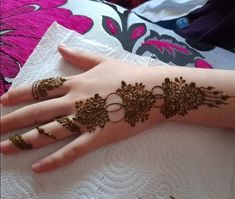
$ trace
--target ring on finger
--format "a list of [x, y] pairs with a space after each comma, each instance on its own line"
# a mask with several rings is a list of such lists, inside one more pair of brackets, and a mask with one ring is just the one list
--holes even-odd
[[37, 100], [43, 98], [47, 97], [47, 91], [52, 90], [56, 88], [58, 88], [63, 85], [63, 83], [67, 80], [61, 77], [52, 77], [50, 78], [39, 80], [34, 82], [32, 86], [32, 94], [33, 98]]

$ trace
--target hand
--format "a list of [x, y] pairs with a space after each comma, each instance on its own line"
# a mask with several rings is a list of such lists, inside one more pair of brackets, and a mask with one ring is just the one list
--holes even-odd
[[[52, 170], [58, 168], [71, 162], [91, 151], [114, 142], [134, 135], [148, 128], [156, 122], [156, 117], [150, 116], [147, 122], [136, 122], [135, 127], [123, 119], [124, 111], [120, 101], [120, 97], [112, 93], [121, 87], [121, 82], [124, 81], [128, 84], [133, 84], [140, 81], [142, 74], [142, 68], [109, 58], [99, 56], [69, 49], [61, 46], [58, 49], [64, 59], [79, 67], [87, 72], [77, 75], [63, 78], [67, 81], [61, 83], [59, 87], [48, 91], [44, 100], [21, 108], [1, 118], [2, 134], [7, 132], [38, 124], [39, 128], [37, 128], [25, 133], [16, 139], [15, 136], [15, 144], [9, 140], [1, 141], [1, 153], [9, 154], [21, 151], [17, 146], [17, 142], [23, 143], [30, 148], [38, 148], [53, 143], [71, 136], [77, 135], [77, 138], [59, 150], [36, 162], [32, 167], [33, 171], [38, 172], [43, 172]], [[82, 101], [83, 105], [94, 97], [96, 93], [101, 98], [116, 102], [110, 108], [121, 111], [114, 112], [110, 111], [108, 115], [114, 121], [121, 120], [118, 122], [113, 122], [106, 120], [102, 122], [98, 121], [102, 116], [98, 117], [94, 111], [91, 116], [84, 116], [88, 108], [83, 108], [83, 113], [81, 108], [76, 107], [74, 103]], [[1, 103], [5, 106], [13, 105], [34, 100], [35, 96], [32, 95], [32, 85], [28, 85], [12, 89], [1, 98]], [[72, 121], [77, 128], [73, 129], [75, 132], [68, 128], [68, 123], [59, 119], [54, 119], [63, 116], [68, 116], [66, 120]], [[40, 89], [34, 84], [37, 91]], [[96, 119], [96, 123], [90, 124]], [[88, 122], [89, 118], [93, 121]], [[97, 117], [91, 118], [92, 115]], [[92, 110], [95, 110], [93, 106]]]

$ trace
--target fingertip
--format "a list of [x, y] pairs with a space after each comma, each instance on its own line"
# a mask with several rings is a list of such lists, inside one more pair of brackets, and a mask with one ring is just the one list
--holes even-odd
[[0, 144], [0, 152], [4, 154], [11, 153], [9, 151], [10, 143], [7, 139], [6, 141], [2, 141]]
[[58, 50], [63, 56], [64, 53], [68, 53], [70, 49], [70, 48], [64, 45], [60, 44], [57, 49], [58, 49]]
[[55, 169], [56, 168], [51, 167], [48, 165], [39, 161], [40, 162], [37, 162], [32, 165], [32, 168], [33, 172], [38, 173], [50, 172], [51, 171]]
[[41, 173], [42, 171], [42, 164], [37, 162], [38, 163], [34, 163], [32, 166], [32, 170], [36, 173]]
[[72, 49], [63, 45], [59, 45], [58, 48], [59, 53], [60, 53], [64, 60], [65, 59], [67, 61], [72, 63], [76, 65], [75, 61], [73, 60], [75, 59], [74, 56], [75, 56], [73, 50], [70, 50]]
[[63, 45], [59, 45], [58, 48], [58, 50], [64, 59], [69, 62], [73, 64], [86, 71], [94, 67], [99, 64], [105, 60], [105, 58], [99, 55], [97, 55], [90, 53], [77, 49], [70, 48]]
[[0, 99], [2, 105], [7, 105], [8, 100], [9, 98], [8, 93], [6, 93], [2, 95]]

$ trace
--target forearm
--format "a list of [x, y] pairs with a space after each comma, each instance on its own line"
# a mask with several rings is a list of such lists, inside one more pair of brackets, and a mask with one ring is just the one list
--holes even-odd
[[[143, 68], [141, 70], [139, 78], [142, 83], [146, 85], [146, 89], [150, 90], [155, 87], [153, 94], [157, 96], [156, 101], [157, 106], [153, 107], [154, 111], [150, 112], [159, 120], [165, 120], [187, 122], [211, 126], [235, 128], [235, 124], [234, 120], [235, 116], [235, 71], [221, 70], [213, 70], [178, 67], [161, 67], [157, 66], [155, 67]], [[179, 81], [175, 80], [177, 77]], [[175, 88], [172, 87], [174, 84]], [[181, 81], [185, 80], [185, 82]]]

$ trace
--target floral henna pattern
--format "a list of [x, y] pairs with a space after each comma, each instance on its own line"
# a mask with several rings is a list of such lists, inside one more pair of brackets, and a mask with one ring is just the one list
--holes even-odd
[[174, 82], [167, 77], [164, 82], [161, 86], [157, 86], [158, 89], [162, 89], [162, 94], [158, 94], [158, 98], [162, 98], [164, 102], [159, 108], [161, 113], [167, 118], [171, 117], [178, 114], [183, 116], [188, 113], [189, 110], [198, 109], [202, 105], [206, 105], [209, 107], [214, 107], [218, 108], [222, 104], [228, 104], [224, 102], [230, 97], [228, 95], [224, 95], [223, 92], [215, 90], [213, 87], [196, 87], [196, 84], [192, 82], [188, 85], [186, 82], [181, 76], [178, 80], [176, 77]]
[[152, 92], [148, 91], [144, 89], [146, 87], [141, 83], [136, 83], [133, 87], [131, 84], [127, 85], [123, 80], [122, 82], [122, 88], [117, 90], [116, 93], [118, 95], [122, 98], [123, 102], [123, 106], [125, 110], [125, 114], [124, 119], [127, 123], [131, 124], [131, 126], [135, 126], [136, 123], [140, 121], [144, 122], [144, 121], [148, 119], [148, 113], [152, 107], [155, 102], [155, 97]]
[[[226, 101], [231, 97], [226, 95], [221, 91], [217, 91], [214, 87], [197, 87], [194, 81], [188, 84], [182, 77], [172, 80], [165, 78], [163, 84], [153, 87], [149, 92], [142, 83], [135, 83], [134, 85], [128, 84], [122, 80], [121, 84], [121, 88], [103, 98], [96, 93], [93, 97], [85, 101], [76, 102], [76, 108], [77, 112], [73, 120], [74, 121], [85, 127], [90, 131], [94, 131], [97, 126], [103, 128], [107, 122], [117, 122], [123, 120], [132, 126], [135, 126], [139, 122], [143, 122], [147, 120], [151, 109], [156, 108], [160, 109], [160, 113], [167, 118], [177, 115], [185, 116], [190, 110], [197, 109], [203, 105], [210, 107], [219, 108], [219, 105], [228, 104]], [[113, 121], [110, 117], [110, 113], [118, 112], [122, 111], [123, 117], [117, 121]], [[121, 101], [117, 102], [110, 100], [111, 96], [115, 96], [121, 99]]]
[[105, 123], [109, 121], [108, 111], [105, 109], [106, 101], [106, 100], [101, 98], [98, 94], [95, 94], [95, 96], [85, 101], [87, 102], [83, 103], [83, 101], [77, 102], [76, 101], [76, 105], [77, 113], [73, 119], [74, 121], [79, 122], [81, 125], [85, 125], [88, 130], [91, 131], [95, 130], [95, 126], [96, 128], [98, 126], [103, 128], [105, 125]]

